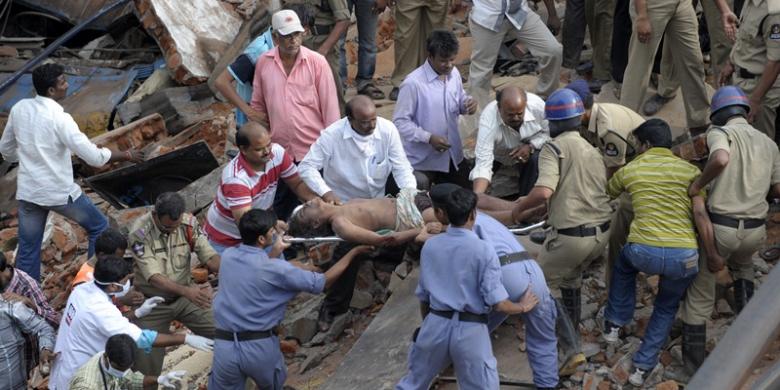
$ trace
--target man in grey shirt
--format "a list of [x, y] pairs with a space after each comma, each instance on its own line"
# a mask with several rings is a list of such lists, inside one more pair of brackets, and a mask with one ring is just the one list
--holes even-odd
[[0, 388], [14, 390], [23, 390], [27, 388], [27, 376], [24, 349], [24, 338], [22, 333], [37, 335], [39, 345], [40, 359], [43, 365], [48, 365], [53, 351], [55, 340], [55, 331], [44, 319], [20, 302], [6, 300], [0, 297]]

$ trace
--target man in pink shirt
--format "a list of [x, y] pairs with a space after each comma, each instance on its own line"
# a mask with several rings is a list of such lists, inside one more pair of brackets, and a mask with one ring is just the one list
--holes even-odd
[[[326, 58], [318, 53], [302, 46], [302, 42], [304, 29], [297, 14], [291, 10], [280, 10], [272, 16], [273, 39], [276, 47], [265, 53], [258, 59], [255, 69], [251, 106], [267, 118], [272, 141], [282, 146], [296, 163], [302, 160], [323, 129], [340, 119], [340, 115], [335, 82]], [[286, 219], [298, 201], [283, 184], [278, 189], [273, 209], [281, 219]]]

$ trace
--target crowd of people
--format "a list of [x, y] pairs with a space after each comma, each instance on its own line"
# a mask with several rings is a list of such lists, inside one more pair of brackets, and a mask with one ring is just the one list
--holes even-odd
[[[640, 387], [656, 365], [676, 317], [682, 321], [684, 367], [691, 376], [706, 357], [706, 321], [715, 303], [716, 274], [726, 268], [732, 275], [737, 312], [745, 306], [756, 288], [750, 257], [766, 240], [767, 197], [780, 197], [780, 154], [774, 141], [776, 110], [780, 103], [780, 6], [767, 0], [746, 1], [735, 15], [729, 0], [701, 0], [710, 38], [710, 61], [720, 88], [709, 98], [695, 6], [690, 0], [567, 0], [561, 43], [555, 38], [562, 26], [553, 0], [545, 0], [547, 24], [525, 0], [472, 0], [468, 21], [473, 42], [467, 87], [454, 62], [460, 50], [459, 39], [446, 27], [448, 10], [462, 6], [458, 0], [294, 0], [272, 15], [271, 24], [217, 80], [217, 88], [236, 108], [238, 154], [223, 169], [216, 197], [202, 220], [186, 212], [184, 199], [174, 192], [159, 195], [151, 211], [134, 221], [127, 236], [114, 228], [73, 180], [71, 153], [94, 167], [117, 161], [143, 162], [142, 152], [94, 146], [59, 104], [69, 88], [63, 66], [50, 62], [32, 71], [36, 96], [13, 106], [0, 142], [3, 159], [18, 163], [18, 249], [15, 259], [0, 258], [0, 361], [0, 388], [24, 389], [33, 368], [48, 376], [50, 390], [173, 387], [186, 373], [162, 372], [165, 347], [184, 344], [214, 353], [209, 382], [210, 389], [243, 389], [249, 378], [261, 389], [282, 389], [287, 375], [278, 332], [288, 302], [300, 292], [326, 293], [317, 324], [321, 332], [349, 308], [361, 258], [419, 264], [420, 278], [416, 291], [423, 322], [413, 336], [407, 370], [396, 389], [427, 389], [436, 376], [452, 364], [461, 389], [498, 389], [500, 380], [489, 334], [510, 315], [522, 316], [534, 383], [538, 389], [556, 389], [567, 369], [585, 362], [575, 332], [581, 319], [583, 274], [593, 261], [606, 258], [608, 294], [602, 332], [606, 344], [619, 343], [634, 315], [637, 274], [659, 275], [659, 289], [628, 381]], [[63, 313], [52, 310], [41, 290], [40, 252], [46, 217], [51, 210], [75, 221], [89, 233], [88, 260], [77, 274]], [[392, 118], [379, 118], [374, 100], [386, 97], [374, 83], [377, 14], [393, 6], [396, 22], [394, 71], [389, 99], [397, 101]], [[672, 154], [672, 128], [660, 118], [646, 119], [672, 98], [681, 85], [689, 135], [705, 134], [710, 156], [702, 169]], [[524, 54], [527, 49], [539, 60], [539, 80], [533, 93], [513, 85], [492, 92], [491, 79], [498, 56]], [[285, 236], [316, 237], [335, 235], [343, 238], [324, 270], [300, 261]], [[353, 10], [357, 19], [359, 50], [355, 97], [345, 102], [344, 36]], [[548, 226], [538, 257], [533, 258], [507, 227], [545, 219]], [[593, 80], [570, 80], [580, 60], [586, 25], [591, 35]], [[460, 116], [477, 117], [475, 159], [465, 157]], [[200, 266], [219, 276], [218, 293], [192, 282], [193, 253]], [[620, 104], [594, 102], [594, 95], [610, 80], [619, 86]], [[655, 95], [645, 96], [659, 47], [661, 74]], [[514, 198], [493, 196], [496, 176], [508, 177]], [[181, 322], [189, 332], [171, 332], [171, 321]]]

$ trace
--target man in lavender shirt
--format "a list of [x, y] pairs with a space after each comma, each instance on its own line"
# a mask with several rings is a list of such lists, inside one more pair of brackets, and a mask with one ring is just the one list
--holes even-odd
[[470, 188], [471, 184], [469, 180], [470, 164], [463, 156], [463, 147], [458, 128], [459, 115], [473, 115], [477, 109], [477, 102], [465, 93], [459, 71], [454, 66], [454, 61], [459, 49], [459, 43], [453, 32], [442, 30], [434, 30], [427, 40], [428, 57], [425, 63], [407, 76], [401, 85], [393, 120], [400, 133], [403, 145], [409, 161], [414, 169], [414, 174], [420, 189], [427, 190], [433, 184], [447, 182]]

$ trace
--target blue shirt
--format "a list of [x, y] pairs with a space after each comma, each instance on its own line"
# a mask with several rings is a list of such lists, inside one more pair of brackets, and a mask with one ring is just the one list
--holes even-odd
[[[253, 85], [254, 67], [259, 56], [274, 47], [271, 28], [253, 40], [236, 61], [227, 68], [229, 72], [236, 81], [236, 91], [241, 98], [247, 102], [251, 101], [253, 89]], [[235, 109], [236, 123], [238, 127], [247, 122], [245, 114], [240, 109]]]
[[488, 243], [495, 251], [499, 257], [506, 255], [525, 251], [525, 249], [519, 242], [515, 236], [501, 223], [487, 214], [477, 211], [473, 230], [478, 237]]
[[226, 249], [222, 255], [219, 273], [219, 289], [214, 302], [214, 317], [217, 328], [232, 332], [269, 330], [280, 323], [283, 319], [288, 301], [295, 297], [299, 292], [321, 293], [324, 289], [325, 279], [324, 275], [298, 268], [283, 260], [271, 258], [260, 248], [242, 244], [238, 246]]
[[[409, 161], [415, 170], [449, 172], [450, 160], [456, 168], [463, 159], [462, 143], [458, 128], [458, 117], [465, 112], [464, 103], [467, 96], [464, 91], [460, 74], [455, 67], [443, 81], [426, 60], [426, 62], [407, 76], [401, 85], [393, 117], [393, 121], [399, 132]], [[447, 152], [438, 152], [428, 143], [432, 134], [444, 137], [451, 146]]]
[[424, 244], [421, 254], [421, 266], [420, 279], [415, 294], [421, 301], [429, 303], [432, 309], [445, 311], [450, 310], [480, 314], [488, 313], [492, 306], [508, 298], [508, 294], [501, 282], [501, 270], [496, 252], [489, 244], [479, 239], [473, 231], [461, 228], [449, 227], [446, 232], [432, 237]]

